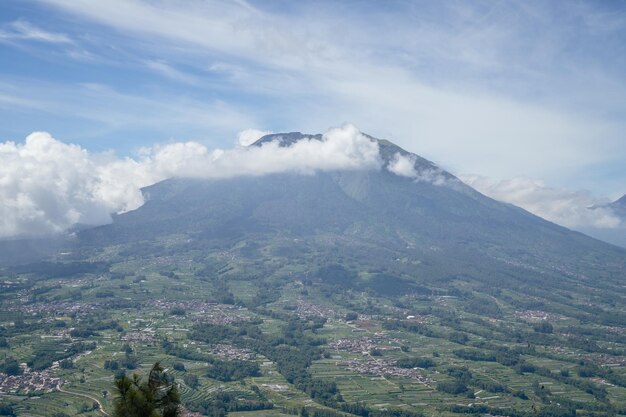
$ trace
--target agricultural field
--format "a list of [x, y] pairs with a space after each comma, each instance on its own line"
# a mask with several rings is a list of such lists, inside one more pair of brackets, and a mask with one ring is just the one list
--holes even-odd
[[[57, 259], [54, 274], [26, 268], [6, 268], [2, 273], [0, 411], [6, 415], [31, 416], [99, 416], [111, 411], [115, 396], [114, 379], [123, 374], [145, 375], [156, 361], [161, 363], [178, 386], [187, 415], [258, 417], [297, 415], [338, 416], [452, 416], [464, 414], [526, 416], [593, 416], [626, 414], [625, 327], [585, 320], [573, 303], [553, 304], [550, 310], [518, 307], [525, 294], [508, 288], [496, 297], [486, 297], [464, 282], [457, 283], [458, 295], [432, 289], [429, 293], [385, 296], [373, 290], [349, 288], [336, 282], [337, 268], [312, 270], [310, 265], [287, 265], [278, 256], [262, 262], [239, 256], [239, 252], [189, 252], [184, 255], [132, 255], [131, 247], [115, 246], [90, 253], [88, 261], [78, 265], [65, 259]], [[174, 236], [164, 247], [177, 244]]]

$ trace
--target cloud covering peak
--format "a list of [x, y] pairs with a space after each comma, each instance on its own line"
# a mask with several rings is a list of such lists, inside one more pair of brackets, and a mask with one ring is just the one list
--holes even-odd
[[321, 140], [305, 138], [287, 147], [282, 147], [276, 142], [269, 142], [257, 147], [236, 147], [228, 150], [210, 149], [198, 142], [174, 143], [143, 149], [137, 158], [119, 158], [110, 153], [93, 154], [77, 145], [63, 143], [44, 131], [30, 134], [23, 143], [0, 142], [0, 237], [47, 234], [63, 231], [75, 224], [98, 225], [110, 222], [112, 214], [136, 209], [145, 203], [140, 189], [170, 177], [227, 178], [245, 175], [262, 175], [285, 172], [312, 174], [319, 171], [365, 169], [379, 169], [381, 165], [378, 144], [365, 136], [353, 125], [346, 125], [326, 131]]
[[[414, 181], [456, 187], [460, 182], [435, 166], [421, 167], [415, 155], [397, 152], [384, 161], [381, 156], [378, 142], [364, 135], [352, 124], [328, 130], [322, 137], [304, 137], [286, 147], [278, 139], [255, 146], [242, 146], [255, 141], [267, 132], [250, 129], [239, 134], [239, 144], [229, 149], [211, 149], [199, 142], [178, 142], [144, 148], [134, 157], [120, 158], [111, 152], [91, 153], [80, 146], [59, 141], [46, 132], [33, 132], [22, 143], [10, 142], [0, 143], [0, 238], [42, 235], [61, 232], [76, 224], [101, 225], [111, 221], [111, 214], [132, 211], [145, 203], [142, 188], [172, 177], [186, 177], [216, 179], [284, 173], [311, 175], [321, 171], [383, 169]], [[538, 181], [527, 178], [500, 181], [478, 176], [461, 176], [464, 182], [491, 197], [520, 206], [546, 219], [571, 228], [591, 227], [609, 229], [624, 227], [623, 223], [603, 201], [586, 192], [554, 189]]]

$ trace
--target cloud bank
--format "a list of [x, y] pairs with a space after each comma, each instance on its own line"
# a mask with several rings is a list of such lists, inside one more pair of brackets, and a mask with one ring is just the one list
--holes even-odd
[[520, 177], [500, 181], [476, 175], [466, 175], [460, 177], [464, 182], [484, 194], [497, 200], [507, 202], [523, 208], [543, 218], [566, 227], [577, 229], [586, 228], [613, 229], [625, 226], [621, 220], [610, 208], [602, 207], [610, 201], [596, 198], [588, 191], [576, 191], [557, 189], [548, 186], [541, 181], [524, 177]]
[[[111, 222], [111, 214], [134, 210], [144, 203], [142, 188], [171, 177], [188, 177], [214, 179], [263, 175], [287, 172], [309, 175], [322, 171], [374, 169], [385, 169], [399, 176], [410, 178], [417, 182], [454, 186], [458, 181], [450, 182], [439, 168], [420, 168], [414, 155], [397, 153], [385, 164], [380, 155], [378, 144], [362, 134], [354, 125], [346, 125], [328, 130], [321, 139], [305, 138], [285, 148], [276, 141], [253, 147], [248, 145], [269, 132], [249, 129], [240, 133], [237, 146], [230, 149], [211, 149], [199, 142], [177, 142], [141, 149], [136, 157], [121, 158], [112, 153], [91, 153], [80, 146], [59, 141], [46, 132], [34, 132], [23, 143], [9, 142], [0, 143], [0, 238], [42, 235], [61, 232], [77, 224], [99, 225]], [[555, 223], [577, 229], [591, 228], [614, 229], [626, 226], [608, 207], [601, 207], [608, 202], [593, 197], [589, 192], [553, 189], [541, 182], [522, 177], [501, 181], [478, 176], [461, 176], [464, 182], [493, 198], [514, 204]]]
[[[63, 143], [45, 132], [35, 132], [28, 136], [24, 143], [6, 142], [0, 144], [0, 237], [43, 235], [63, 231], [76, 224], [97, 225], [109, 223], [111, 214], [136, 209], [144, 203], [141, 188], [172, 177], [225, 178], [246, 175], [262, 175], [285, 172], [312, 174], [319, 171], [362, 169], [379, 169], [381, 165], [378, 144], [364, 136], [352, 124], [328, 130], [320, 140], [304, 139], [288, 147], [281, 147], [274, 141], [258, 147], [236, 147], [232, 149], [211, 149], [197, 142], [174, 143], [143, 149], [137, 158], [119, 158], [112, 154], [93, 154], [77, 145]], [[250, 139], [253, 135], [249, 132], [244, 135], [244, 139]]]

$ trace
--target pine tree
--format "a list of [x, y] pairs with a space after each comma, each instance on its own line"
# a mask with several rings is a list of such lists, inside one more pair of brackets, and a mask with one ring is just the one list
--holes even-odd
[[117, 397], [114, 404], [113, 417], [178, 417], [180, 413], [179, 405], [180, 401], [178, 390], [174, 382], [168, 375], [161, 366], [159, 362], [155, 363], [150, 372], [147, 381], [143, 381], [139, 375], [135, 374], [131, 377], [125, 375], [115, 381], [115, 386], [117, 393]]

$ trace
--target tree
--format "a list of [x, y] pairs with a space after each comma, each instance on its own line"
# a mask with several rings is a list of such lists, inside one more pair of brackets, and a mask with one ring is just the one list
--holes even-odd
[[199, 385], [199, 379], [196, 375], [188, 373], [183, 378], [184, 381], [186, 385], [193, 389], [196, 389]]
[[14, 410], [13, 406], [10, 404], [0, 404], [0, 416], [5, 416], [14, 417], [17, 415]]
[[0, 372], [6, 373], [6, 374], [11, 376], [18, 375], [22, 373], [22, 370], [17, 360], [12, 357], [7, 357], [4, 361], [4, 362], [0, 364]]
[[353, 321], [358, 319], [358, 314], [354, 312], [348, 312], [345, 317], [345, 320], [348, 321]]
[[164, 371], [159, 362], [155, 363], [150, 372], [147, 381], [143, 381], [139, 375], [135, 374], [130, 377], [125, 375], [115, 381], [115, 386], [117, 393], [117, 397], [114, 404], [113, 417], [176, 417], [180, 415], [179, 402], [180, 404], [180, 398], [178, 390], [172, 378]]

